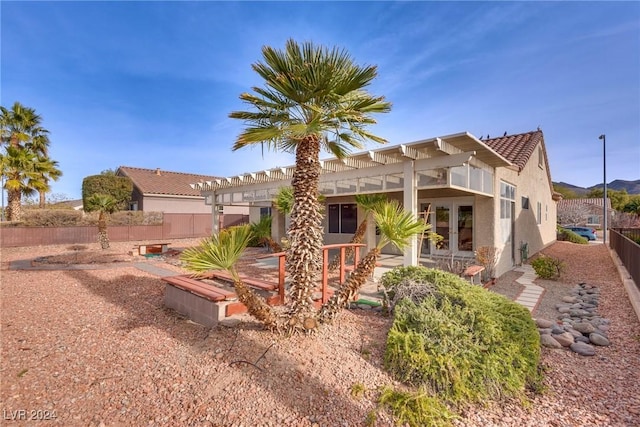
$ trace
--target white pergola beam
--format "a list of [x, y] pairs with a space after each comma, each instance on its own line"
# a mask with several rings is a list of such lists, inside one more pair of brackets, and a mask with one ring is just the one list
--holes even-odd
[[415, 171], [421, 171], [433, 169], [461, 166], [469, 161], [475, 154], [475, 150], [470, 152], [465, 152], [457, 154], [444, 156], [434, 157], [426, 159], [420, 159], [415, 162]]

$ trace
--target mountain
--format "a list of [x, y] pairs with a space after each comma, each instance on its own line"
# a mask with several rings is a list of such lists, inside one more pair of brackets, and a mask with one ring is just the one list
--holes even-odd
[[[625, 189], [629, 195], [640, 195], [640, 180], [631, 181], [621, 180], [615, 180], [607, 184], [607, 189], [610, 189], [619, 191]], [[562, 182], [553, 182], [554, 185], [560, 186], [569, 189], [573, 191], [579, 196], [585, 196], [589, 190], [603, 187], [603, 185], [599, 184], [586, 188], [573, 185], [568, 183]]]

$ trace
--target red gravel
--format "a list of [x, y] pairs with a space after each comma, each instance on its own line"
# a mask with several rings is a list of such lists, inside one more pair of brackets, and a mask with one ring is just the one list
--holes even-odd
[[[56, 418], [43, 424], [74, 426], [98, 425], [349, 426], [364, 425], [369, 412], [378, 411], [376, 426], [394, 425], [390, 418], [375, 407], [378, 387], [395, 383], [382, 369], [383, 344], [391, 320], [368, 311], [344, 312], [335, 324], [322, 329], [316, 336], [285, 338], [268, 334], [246, 316], [235, 327], [202, 328], [162, 306], [164, 286], [160, 279], [126, 264], [106, 270], [9, 271], [9, 261], [70, 252], [64, 245], [47, 247], [3, 249], [0, 291], [1, 327], [0, 407], [3, 425], [32, 425], [12, 418]], [[602, 245], [581, 246], [560, 242], [545, 251], [549, 255], [566, 258], [570, 266], [565, 285], [584, 280], [601, 288], [600, 314], [612, 320], [610, 332], [611, 346], [598, 348], [596, 356], [585, 358], [564, 350], [543, 350], [543, 361], [547, 369], [547, 393], [534, 398], [529, 408], [510, 401], [486, 408], [471, 408], [457, 424], [467, 426], [640, 426], [640, 325], [630, 305], [608, 253]], [[126, 254], [132, 243], [113, 243], [113, 251]], [[555, 293], [549, 290], [541, 307], [554, 304]], [[364, 396], [353, 396], [353, 385], [364, 385]], [[180, 272], [181, 268], [162, 262], [158, 266]], [[180, 241], [173, 245], [191, 246], [196, 241]], [[101, 251], [88, 248], [99, 257]]]

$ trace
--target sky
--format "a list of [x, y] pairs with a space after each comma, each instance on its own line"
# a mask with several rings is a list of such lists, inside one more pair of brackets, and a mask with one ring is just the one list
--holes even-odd
[[[80, 198], [83, 178], [126, 166], [219, 176], [232, 176], [295, 163], [291, 155], [248, 148], [233, 152], [231, 148], [245, 123], [228, 117], [230, 112], [247, 109], [238, 96], [264, 84], [250, 66], [260, 60], [263, 45], [283, 49], [287, 39], [346, 49], [357, 65], [377, 65], [379, 75], [366, 90], [393, 103], [392, 112], [375, 116], [377, 121], [369, 130], [393, 145], [467, 131], [478, 137], [528, 132], [539, 128], [543, 130], [553, 181], [585, 187], [603, 183], [603, 152], [606, 148], [607, 181], [640, 179], [640, 2], [314, 2], [120, 1], [107, 2], [1, 1], [0, 6], [0, 101], [7, 109], [16, 101], [35, 109], [50, 132], [50, 157], [58, 162], [64, 176], [52, 185], [52, 194], [67, 199]], [[598, 137], [606, 134], [606, 147]]]

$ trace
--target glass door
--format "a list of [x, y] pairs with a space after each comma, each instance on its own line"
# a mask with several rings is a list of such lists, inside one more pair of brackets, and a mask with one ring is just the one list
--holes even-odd
[[445, 200], [424, 201], [420, 203], [421, 214], [428, 209], [429, 213], [427, 222], [432, 225], [431, 230], [443, 238], [435, 244], [425, 238], [421, 240], [421, 256], [432, 254], [439, 255], [469, 255], [473, 253], [474, 249], [474, 226], [473, 203], [462, 200]]

